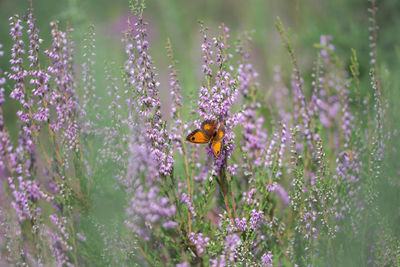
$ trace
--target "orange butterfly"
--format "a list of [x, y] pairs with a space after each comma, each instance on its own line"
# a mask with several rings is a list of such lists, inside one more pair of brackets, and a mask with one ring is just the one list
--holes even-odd
[[222, 147], [223, 146], [222, 141], [225, 135], [225, 129], [224, 125], [216, 120], [207, 120], [202, 123], [200, 129], [197, 129], [190, 133], [186, 138], [187, 141], [194, 143], [209, 143], [214, 153], [217, 158], [220, 156]]

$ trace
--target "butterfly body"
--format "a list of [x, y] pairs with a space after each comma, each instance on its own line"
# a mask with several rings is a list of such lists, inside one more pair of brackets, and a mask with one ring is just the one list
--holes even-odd
[[216, 120], [207, 120], [202, 123], [200, 128], [195, 130], [189, 134], [186, 138], [187, 141], [194, 143], [209, 143], [209, 144], [213, 151], [215, 156], [218, 158], [220, 156], [222, 147], [222, 141], [225, 135], [225, 129], [224, 125]]

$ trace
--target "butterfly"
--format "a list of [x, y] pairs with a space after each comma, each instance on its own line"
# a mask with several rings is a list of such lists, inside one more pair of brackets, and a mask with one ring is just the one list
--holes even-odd
[[225, 129], [224, 125], [216, 120], [205, 120], [201, 125], [200, 129], [197, 129], [190, 133], [186, 138], [186, 140], [192, 143], [209, 143], [209, 144], [213, 151], [215, 156], [219, 158], [223, 144], [222, 142], [225, 135]]

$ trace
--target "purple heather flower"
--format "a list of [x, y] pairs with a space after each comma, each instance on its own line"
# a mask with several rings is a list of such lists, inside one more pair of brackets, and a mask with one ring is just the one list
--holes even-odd
[[261, 263], [262, 261], [263, 266], [267, 267], [271, 267], [273, 266], [272, 262], [273, 258], [273, 253], [272, 255], [271, 251], [267, 251], [269, 252], [266, 254], [264, 253], [261, 258]]
[[161, 195], [158, 185], [161, 180], [160, 173], [158, 169], [156, 151], [152, 150], [151, 141], [147, 135], [140, 134], [144, 131], [143, 127], [136, 126], [136, 128], [132, 128], [133, 135], [130, 142], [130, 157], [128, 161], [128, 167], [127, 176], [121, 181], [126, 188], [127, 194], [132, 196], [126, 212], [129, 218], [125, 224], [141, 237], [146, 240], [150, 240], [152, 226], [160, 222], [164, 228], [172, 228], [177, 226], [174, 222], [170, 220], [176, 212], [176, 207], [170, 203], [169, 199]]
[[257, 201], [253, 199], [255, 192], [256, 194], [256, 189], [254, 188], [253, 187], [250, 191], [246, 192], [243, 193], [243, 195], [242, 200], [247, 203], [246, 204], [250, 206], [251, 205]]
[[289, 203], [289, 195], [287, 191], [279, 184], [277, 183], [273, 183], [275, 184], [271, 187], [273, 188], [268, 188], [269, 184], [267, 187], [267, 190], [269, 189], [270, 190], [277, 193], [280, 197], [285, 205], [287, 206]]
[[170, 229], [174, 228], [178, 226], [178, 223], [174, 221], [167, 221], [163, 223], [162, 226], [166, 229]]
[[[236, 85], [236, 80], [233, 74], [233, 67], [227, 65], [229, 60], [232, 56], [229, 52], [230, 46], [226, 42], [229, 38], [229, 29], [221, 25], [222, 33], [220, 36], [214, 38], [210, 41], [207, 35], [207, 29], [203, 27], [201, 31], [204, 37], [202, 46], [203, 58], [203, 65], [202, 69], [204, 76], [204, 84], [199, 89], [198, 112], [203, 119], [215, 119], [225, 124], [226, 134], [224, 141], [224, 148], [221, 152], [220, 156], [216, 161], [216, 172], [225, 165], [226, 160], [230, 157], [234, 149], [233, 141], [234, 133], [230, 130], [239, 123], [239, 114], [231, 114], [231, 107], [237, 98], [238, 92]], [[229, 170], [234, 171], [234, 167]]]
[[273, 164], [276, 156], [277, 144], [279, 137], [279, 135], [276, 131], [273, 136], [269, 142], [265, 155], [265, 167], [271, 167]]
[[230, 262], [234, 262], [235, 256], [236, 247], [239, 245], [240, 245], [241, 241], [240, 237], [236, 234], [232, 234], [232, 235], [227, 236], [225, 242], [225, 256], [226, 254]]
[[241, 218], [243, 219], [236, 218], [235, 221], [236, 226], [239, 231], [243, 232], [247, 231], [248, 227], [247, 226], [247, 222], [246, 218]]
[[[248, 160], [253, 162], [257, 166], [261, 165], [262, 161], [261, 155], [266, 147], [266, 141], [267, 137], [266, 130], [263, 129], [264, 117], [260, 112], [261, 104], [256, 102], [256, 91], [259, 86], [257, 80], [258, 74], [251, 63], [249, 63], [249, 54], [245, 47], [242, 39], [236, 51], [241, 56], [238, 62], [237, 75], [237, 80], [241, 94], [243, 95], [244, 101], [242, 116], [240, 116], [240, 124], [242, 124], [244, 128], [242, 150], [246, 153]], [[246, 39], [249, 41], [250, 38]]]
[[262, 127], [264, 120], [263, 115], [257, 114], [256, 110], [261, 106], [259, 104], [255, 104], [251, 103], [249, 107], [245, 106], [242, 114], [241, 121], [244, 127], [243, 139], [243, 143], [242, 150], [246, 152], [249, 159], [255, 162], [253, 163], [258, 166], [262, 164], [261, 156], [266, 146], [266, 142], [267, 136], [266, 132]]
[[[95, 62], [94, 57], [96, 56], [95, 33], [94, 28], [91, 24], [88, 30], [83, 41], [83, 55], [84, 61], [82, 64], [82, 74], [83, 94], [81, 104], [79, 108], [80, 110], [79, 118], [81, 127], [81, 133], [100, 135], [98, 121], [102, 120], [102, 118], [99, 103], [101, 99], [96, 92], [96, 83], [94, 67], [95, 67]], [[89, 117], [90, 112], [94, 113], [94, 119]], [[110, 79], [109, 77], [106, 78]]]
[[191, 202], [189, 197], [186, 193], [182, 193], [181, 196], [181, 202], [186, 204], [189, 211], [193, 217], [196, 217], [196, 213], [194, 208]]
[[76, 234], [78, 239], [82, 242], [86, 242], [86, 236], [84, 235], [85, 234], [80, 232]]
[[149, 44], [147, 40], [146, 24], [140, 16], [137, 21], [126, 34], [126, 52], [128, 56], [125, 67], [126, 72], [128, 75], [128, 80], [132, 88], [134, 88], [134, 100], [130, 102], [132, 110], [130, 112], [134, 111], [138, 113], [140, 117], [144, 120], [145, 133], [147, 137], [152, 143], [151, 149], [156, 160], [159, 166], [158, 170], [162, 175], [166, 176], [171, 173], [174, 161], [172, 156], [171, 145], [172, 141], [170, 135], [166, 129], [165, 124], [161, 117], [161, 106], [159, 98], [159, 90], [158, 92], [159, 83], [156, 79], [156, 74], [151, 61], [151, 56], [148, 54]]
[[197, 234], [192, 232], [191, 234], [190, 232], [189, 238], [190, 242], [192, 242], [196, 247], [198, 254], [201, 255], [205, 252], [205, 250], [209, 245], [210, 238], [206, 236], [205, 235], [204, 237], [202, 233], [197, 233]]
[[290, 110], [288, 106], [287, 107], [287, 103], [286, 99], [288, 99], [289, 95], [289, 90], [285, 84], [283, 82], [283, 78], [282, 80], [280, 66], [275, 66], [273, 70], [274, 70], [274, 86], [273, 95], [272, 95], [274, 103], [278, 110], [279, 117], [280, 117], [282, 121], [287, 122], [291, 121], [293, 116], [292, 115], [289, 111]]
[[186, 261], [183, 262], [178, 264], [177, 263], [176, 267], [189, 267], [190, 266], [188, 262]]
[[225, 255], [221, 255], [216, 259], [211, 260], [210, 265], [212, 267], [224, 267], [226, 266], [226, 262]]
[[253, 230], [257, 230], [259, 227], [264, 215], [263, 211], [258, 211], [254, 209], [253, 209], [251, 213], [250, 224], [250, 229]]
[[280, 145], [278, 153], [278, 167], [281, 168], [282, 168], [282, 160], [284, 157], [284, 152], [286, 144], [286, 142], [288, 138], [287, 134], [288, 135], [289, 133], [287, 132], [285, 123], [283, 123], [282, 126], [282, 130], [280, 142]]
[[34, 115], [33, 113], [33, 118], [39, 122], [46, 122], [50, 117], [50, 110], [47, 108], [40, 107], [36, 113]]
[[68, 251], [72, 251], [72, 247], [68, 244], [69, 236], [67, 230], [65, 226], [67, 223], [67, 219], [58, 217], [55, 213], [49, 216], [54, 225], [56, 226], [57, 232], [51, 232], [49, 229], [47, 235], [49, 236], [50, 244], [51, 244], [50, 249], [53, 254], [54, 258], [58, 265], [58, 266], [69, 265]]
[[244, 97], [250, 98], [250, 97], [254, 100], [255, 93], [254, 91], [255, 87], [259, 87], [259, 83], [257, 81], [258, 74], [251, 63], [249, 63], [249, 57], [250, 57], [248, 49], [248, 45], [251, 41], [251, 37], [245, 35], [240, 41], [238, 46], [235, 51], [241, 56], [238, 62], [238, 75], [237, 79], [240, 86], [240, 90]]
[[172, 128], [170, 133], [177, 149], [179, 150], [180, 154], [183, 154], [181, 141], [183, 140], [182, 134], [183, 130], [181, 117], [180, 110], [183, 107], [180, 83], [178, 79], [178, 74], [180, 70], [176, 68], [177, 61], [175, 60], [173, 55], [172, 46], [168, 39], [167, 47], [168, 51], [168, 55], [171, 59], [171, 63], [168, 67], [170, 71], [169, 84], [170, 88], [171, 100], [172, 100], [171, 107]]
[[[332, 36], [330, 35], [321, 35], [320, 38], [320, 45], [325, 47], [330, 50], [329, 51], [333, 51], [334, 49], [334, 45], [329, 43], [332, 39]], [[321, 51], [321, 55], [324, 57], [326, 57], [328, 56], [328, 52], [326, 49], [322, 49]]]

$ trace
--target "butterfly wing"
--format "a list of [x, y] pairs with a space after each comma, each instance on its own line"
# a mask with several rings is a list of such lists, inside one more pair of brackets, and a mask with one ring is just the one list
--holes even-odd
[[223, 124], [221, 124], [216, 132], [216, 134], [213, 141], [212, 142], [211, 146], [215, 156], [218, 158], [220, 156], [223, 145], [223, 139], [225, 135], [225, 128]]
[[186, 137], [186, 140], [193, 143], [208, 143], [210, 139], [210, 137], [205, 134], [202, 130], [198, 129], [196, 129]]
[[213, 141], [211, 146], [215, 156], [216, 156], [218, 159], [221, 153], [222, 145], [222, 141]]
[[201, 124], [201, 128], [194, 131], [187, 136], [186, 140], [193, 143], [206, 143], [210, 142], [210, 145], [216, 157], [219, 158], [223, 146], [222, 141], [225, 135], [225, 129], [224, 125], [219, 123], [215, 120], [206, 120]]
[[215, 137], [215, 140], [222, 140], [224, 138], [225, 134], [225, 128], [223, 124], [221, 124], [220, 127], [219, 127]]
[[210, 138], [213, 136], [218, 126], [218, 122], [215, 120], [206, 120], [202, 122], [201, 126], [201, 130]]

